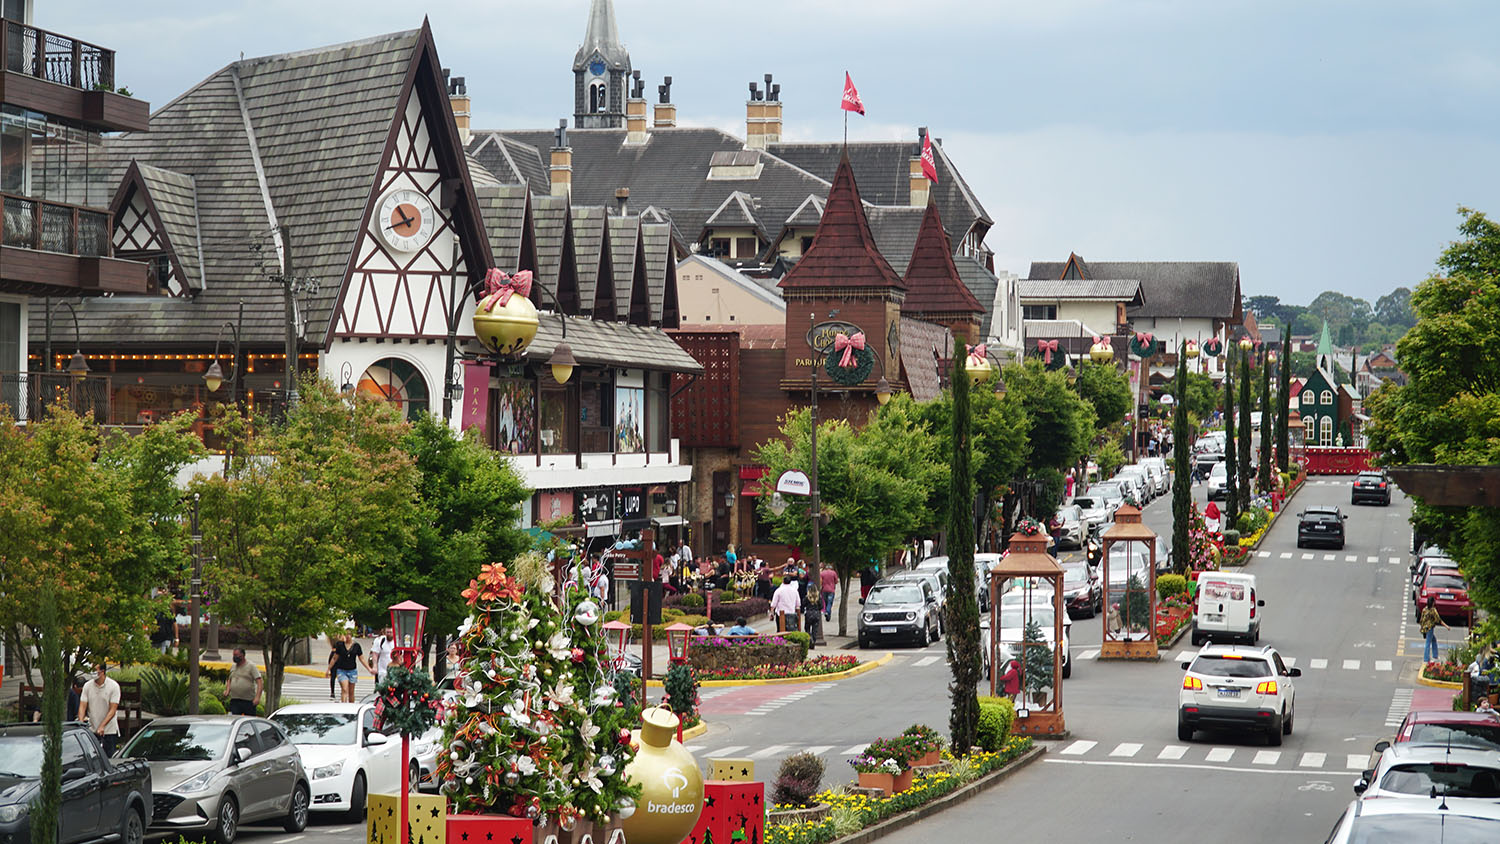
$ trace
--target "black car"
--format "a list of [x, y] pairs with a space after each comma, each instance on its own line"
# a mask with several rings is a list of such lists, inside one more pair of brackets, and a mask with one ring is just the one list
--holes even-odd
[[1355, 478], [1351, 492], [1351, 504], [1358, 504], [1365, 500], [1383, 505], [1389, 505], [1391, 500], [1390, 483], [1384, 471], [1367, 471], [1361, 473]]
[[1311, 506], [1298, 514], [1297, 547], [1301, 548], [1320, 543], [1341, 550], [1345, 544], [1345, 530], [1344, 521], [1348, 518], [1335, 506]]
[[[61, 749], [62, 800], [59, 815], [59, 844], [99, 841], [116, 841], [122, 844], [142, 844], [153, 796], [150, 769], [144, 761], [106, 758], [97, 737], [82, 723], [70, 723], [63, 726]], [[0, 841], [9, 844], [30, 844], [30, 807], [39, 794], [43, 746], [42, 724], [36, 723], [0, 724]]]

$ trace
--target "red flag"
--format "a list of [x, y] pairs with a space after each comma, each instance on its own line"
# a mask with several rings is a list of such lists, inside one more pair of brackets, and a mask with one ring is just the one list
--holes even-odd
[[865, 115], [865, 110], [863, 104], [848, 72], [846, 72], [846, 79], [840, 107], [844, 110], [856, 112], [861, 115]]
[[923, 175], [935, 185], [938, 181], [938, 177], [935, 165], [935, 159], [931, 139], [931, 133], [924, 134], [923, 146], [920, 159]]

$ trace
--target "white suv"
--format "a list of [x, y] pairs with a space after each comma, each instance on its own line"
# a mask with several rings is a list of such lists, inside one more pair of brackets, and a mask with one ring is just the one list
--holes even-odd
[[1292, 678], [1301, 677], [1300, 669], [1287, 667], [1278, 651], [1272, 646], [1257, 647], [1210, 645], [1203, 648], [1192, 661], [1182, 663], [1185, 672], [1179, 701], [1178, 740], [1191, 741], [1197, 729], [1237, 729], [1263, 732], [1270, 746], [1281, 746], [1283, 735], [1291, 734], [1295, 712], [1295, 690]]

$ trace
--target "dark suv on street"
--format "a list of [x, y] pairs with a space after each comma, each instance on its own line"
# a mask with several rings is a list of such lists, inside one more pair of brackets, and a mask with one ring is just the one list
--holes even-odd
[[1389, 506], [1391, 498], [1389, 481], [1383, 470], [1362, 472], [1355, 478], [1351, 492], [1351, 504], [1357, 504], [1366, 501]]
[[1344, 522], [1348, 517], [1336, 506], [1308, 506], [1304, 511], [1298, 514], [1297, 547], [1301, 548], [1316, 544], [1326, 545], [1338, 549], [1345, 548], [1345, 529]]
[[[58, 842], [65, 844], [105, 840], [126, 844], [142, 844], [153, 794], [151, 772], [146, 763], [134, 760], [106, 758], [97, 737], [82, 723], [64, 724], [61, 745], [61, 795]], [[27, 844], [31, 843], [30, 814], [40, 791], [43, 744], [41, 723], [0, 724], [0, 841], [4, 844]]]

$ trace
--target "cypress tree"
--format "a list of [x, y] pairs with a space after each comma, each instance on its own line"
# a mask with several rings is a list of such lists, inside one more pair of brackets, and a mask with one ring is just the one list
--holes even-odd
[[975, 494], [971, 462], [971, 422], [969, 377], [962, 364], [968, 354], [961, 335], [955, 339], [951, 380], [953, 399], [951, 438], [952, 446], [949, 500], [949, 578], [946, 591], [947, 654], [952, 676], [950, 721], [951, 745], [956, 755], [965, 755], [976, 743], [979, 712], [977, 688], [981, 667], [979, 612], [973, 583], [976, 576], [973, 560], [975, 513]]
[[1251, 400], [1251, 351], [1245, 350], [1240, 357], [1239, 386], [1239, 409], [1238, 466], [1239, 474], [1237, 490], [1238, 495], [1237, 512], [1243, 512], [1248, 509], [1250, 500], [1251, 426], [1250, 414]]
[[[1280, 358], [1279, 391], [1278, 403], [1280, 411], [1278, 415], [1276, 451], [1278, 471], [1284, 473], [1288, 471], [1289, 463], [1289, 430], [1291, 349], [1284, 341]], [[1289, 337], [1289, 328], [1283, 330], [1283, 336]]]
[[1226, 363], [1224, 382], [1225, 389], [1224, 406], [1226, 481], [1225, 490], [1224, 527], [1229, 530], [1237, 523], [1238, 509], [1238, 483], [1235, 414], [1235, 404], [1234, 385], [1236, 345], [1226, 341], [1225, 348]]
[[1272, 486], [1271, 480], [1273, 467], [1271, 452], [1271, 445], [1274, 438], [1276, 415], [1271, 407], [1270, 392], [1270, 365], [1267, 359], [1267, 351], [1263, 350], [1260, 355], [1261, 365], [1261, 379], [1260, 408], [1262, 420], [1260, 429], [1258, 487], [1263, 494], [1269, 493]]
[[56, 844], [58, 839], [61, 799], [61, 747], [66, 697], [69, 686], [64, 669], [61, 644], [59, 640], [61, 630], [54, 592], [45, 590], [39, 610], [40, 632], [40, 668], [44, 685], [42, 701], [43, 747], [39, 795], [31, 813], [31, 837], [33, 844]]
[[1183, 573], [1187, 570], [1189, 555], [1189, 523], [1191, 516], [1191, 471], [1186, 396], [1187, 369], [1186, 364], [1186, 342], [1180, 345], [1174, 390], [1173, 459], [1174, 474], [1172, 495], [1173, 523], [1172, 552], [1175, 572]]

